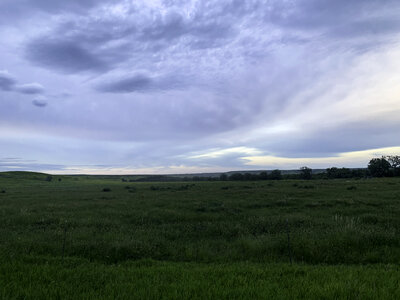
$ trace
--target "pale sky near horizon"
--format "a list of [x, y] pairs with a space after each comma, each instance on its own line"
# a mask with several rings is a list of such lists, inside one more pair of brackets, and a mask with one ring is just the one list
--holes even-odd
[[400, 155], [400, 1], [390, 0], [217, 0], [213, 1], [179, 0], [73, 0], [65, 1], [43, 0], [1, 0], [0, 9], [0, 171], [25, 170], [55, 173], [116, 174], [163, 173], [189, 173], [260, 169], [295, 169], [305, 165], [314, 168], [339, 167], [365, 167], [371, 158], [386, 155]]

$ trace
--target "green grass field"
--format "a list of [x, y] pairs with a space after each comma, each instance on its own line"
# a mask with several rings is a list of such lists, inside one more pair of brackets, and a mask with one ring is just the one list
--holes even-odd
[[121, 181], [121, 177], [71, 176], [54, 176], [51, 182], [46, 181], [46, 175], [31, 173], [0, 173], [0, 296], [4, 299], [73, 299], [147, 299], [244, 299], [400, 299], [400, 178], [345, 180], [209, 182], [134, 183]]

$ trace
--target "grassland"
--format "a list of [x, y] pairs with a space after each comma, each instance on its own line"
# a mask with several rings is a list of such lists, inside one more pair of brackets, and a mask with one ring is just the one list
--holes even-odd
[[232, 299], [255, 298], [296, 299], [400, 299], [400, 178], [344, 180], [217, 182], [172, 182], [168, 183], [122, 182], [120, 177], [54, 176], [51, 182], [46, 181], [46, 175], [30, 173], [0, 173], [0, 297], [7, 299], [79, 298], [84, 299], [134, 298], [167, 299]]

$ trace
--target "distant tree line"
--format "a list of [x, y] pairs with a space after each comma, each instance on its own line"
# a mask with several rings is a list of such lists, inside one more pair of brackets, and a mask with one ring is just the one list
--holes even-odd
[[278, 169], [270, 171], [264, 171], [257, 173], [242, 172], [228, 173], [223, 173], [219, 176], [204, 176], [182, 177], [178, 176], [156, 175], [144, 176], [137, 179], [122, 179], [123, 182], [161, 182], [196, 181], [244, 181], [267, 180], [298, 179], [306, 180], [315, 179], [329, 179], [352, 178], [386, 177], [400, 176], [400, 156], [383, 156], [380, 158], [372, 158], [366, 168], [343, 168], [331, 167], [322, 172], [315, 172], [310, 168], [305, 166], [300, 168], [297, 172], [285, 173]]
[[354, 168], [356, 169], [331, 167], [326, 169], [325, 172], [313, 173], [312, 169], [307, 167], [301, 167], [298, 173], [282, 174], [280, 170], [275, 170], [268, 173], [264, 171], [258, 174], [243, 173], [234, 173], [229, 176], [223, 173], [220, 177], [220, 180], [269, 180], [292, 179], [302, 179], [306, 180], [313, 179], [329, 179], [352, 178], [384, 177], [389, 177], [400, 176], [400, 156], [396, 155], [390, 156], [383, 156], [380, 158], [374, 158], [370, 160], [367, 168]]
[[313, 179], [323, 179], [346, 178], [360, 178], [368, 176], [367, 169], [362, 169], [334, 168], [329, 168], [324, 172], [313, 173], [312, 169], [308, 167], [302, 167], [295, 173], [289, 173], [283, 174], [279, 169], [268, 172], [265, 171], [258, 174], [243, 173], [234, 173], [229, 176], [225, 174], [221, 174], [220, 180], [271, 180], [294, 179], [310, 180]]

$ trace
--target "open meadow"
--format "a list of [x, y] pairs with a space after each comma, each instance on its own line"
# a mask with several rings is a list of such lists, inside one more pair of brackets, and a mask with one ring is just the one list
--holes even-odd
[[79, 298], [88, 299], [144, 299], [210, 299], [272, 298], [277, 299], [400, 299], [400, 178], [317, 180], [281, 180], [193, 182], [122, 182], [122, 176], [52, 176], [52, 181], [46, 181], [48, 175], [35, 173], [0, 173], [0, 298], [7, 299]]

